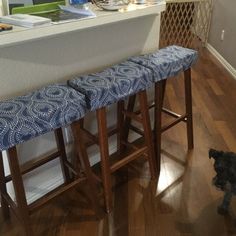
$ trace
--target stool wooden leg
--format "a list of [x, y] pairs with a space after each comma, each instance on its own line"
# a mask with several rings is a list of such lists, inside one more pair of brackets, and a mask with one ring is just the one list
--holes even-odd
[[56, 139], [57, 147], [60, 153], [60, 162], [62, 170], [64, 180], [67, 184], [71, 180], [68, 168], [65, 163], [67, 161], [67, 157], [65, 147], [63, 135], [62, 129], [60, 128], [59, 128], [54, 131], [55, 137]]
[[153, 142], [152, 131], [150, 121], [149, 110], [148, 106], [147, 97], [146, 91], [142, 91], [138, 93], [138, 96], [140, 105], [140, 109], [142, 117], [143, 122], [144, 134], [145, 141], [148, 148], [148, 158], [149, 166], [151, 174], [151, 178], [154, 179], [158, 177], [157, 175], [156, 162], [154, 156], [154, 151]]
[[[166, 84], [167, 80], [162, 80], [161, 82], [160, 80], [162, 91], [162, 107], [163, 107], [165, 92], [166, 88]], [[158, 81], [158, 83], [159, 83], [159, 82]]]
[[166, 81], [164, 80], [160, 81], [155, 83], [155, 96], [154, 100], [155, 105], [154, 116], [154, 141], [155, 157], [157, 166], [157, 170], [158, 174], [160, 173], [161, 157], [161, 135], [162, 121], [161, 117], [163, 104], [164, 96], [164, 92], [166, 84]]
[[1, 203], [1, 207], [4, 219], [8, 219], [10, 217], [10, 213], [8, 204], [4, 197], [4, 194], [6, 197], [7, 191], [5, 178], [5, 174], [3, 161], [2, 152], [0, 152], [0, 189]]
[[111, 181], [111, 177], [109, 159], [108, 137], [107, 130], [106, 114], [106, 110], [105, 107], [104, 107], [97, 110], [98, 133], [99, 135], [99, 145], [101, 157], [101, 164], [102, 174], [104, 189], [105, 200], [106, 210], [108, 213], [111, 212], [112, 208], [112, 194]]
[[184, 72], [185, 86], [185, 103], [186, 107], [187, 125], [187, 135], [188, 145], [188, 149], [193, 149], [194, 145], [193, 138], [193, 129], [192, 112], [192, 98], [191, 81], [191, 69], [189, 69]]
[[[83, 135], [81, 133], [81, 129], [85, 128], [84, 127], [84, 118], [82, 118], [77, 122], [75, 122], [71, 124], [71, 129], [73, 134], [73, 138], [78, 140], [76, 141], [74, 142], [77, 143], [79, 139], [80, 140]], [[80, 159], [78, 156], [78, 150], [76, 150], [76, 145], [75, 148], [74, 153], [76, 154], [72, 156], [72, 160], [71, 161], [72, 165], [75, 169], [78, 174], [82, 168], [81, 164]], [[75, 128], [78, 126], [77, 124], [79, 121], [79, 131], [81, 136], [75, 136], [76, 134], [74, 133], [74, 126]], [[77, 177], [73, 175], [74, 179], [75, 178]], [[84, 142], [85, 143], [83, 139], [83, 143], [85, 146]], [[76, 130], [78, 129], [75, 129], [75, 131]], [[75, 125], [76, 124], [76, 127]]]
[[19, 164], [17, 154], [16, 147], [13, 147], [8, 150], [9, 156], [8, 154], [8, 158], [12, 179], [13, 184], [14, 188], [16, 201], [17, 206], [18, 214], [22, 222], [25, 232], [26, 236], [32, 236], [33, 232], [31, 228], [29, 212], [27, 203], [26, 198], [23, 182]]
[[[127, 116], [126, 117], [124, 123], [123, 139], [126, 143], [128, 140], [129, 133], [129, 129], [131, 122], [131, 118]], [[130, 96], [128, 101], [127, 110], [129, 112], [133, 112], [136, 99], [136, 94], [131, 96]]]
[[76, 147], [76, 155], [78, 159], [76, 162], [78, 165], [77, 169], [81, 169], [80, 163], [82, 165], [86, 175], [91, 192], [88, 196], [89, 197], [94, 209], [97, 216], [101, 216], [101, 210], [99, 206], [99, 200], [96, 188], [96, 185], [94, 180], [92, 171], [87, 153], [86, 148], [81, 132], [81, 128], [83, 125], [83, 120], [79, 120], [81, 121], [74, 122], [72, 125], [72, 131], [74, 136]]
[[124, 103], [126, 103], [122, 100], [120, 101], [118, 101], [117, 106], [117, 149], [120, 156], [124, 150], [125, 146], [122, 143], [123, 138], [124, 140], [124, 113], [123, 115], [124, 107]]

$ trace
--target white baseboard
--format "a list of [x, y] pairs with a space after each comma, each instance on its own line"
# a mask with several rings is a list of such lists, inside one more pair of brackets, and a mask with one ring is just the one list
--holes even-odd
[[236, 78], [236, 70], [229, 62], [225, 60], [219, 52], [213, 47], [209, 44], [207, 42], [206, 47], [212, 54], [224, 67], [233, 77], [235, 80]]
[[63, 184], [64, 180], [62, 176], [55, 173], [55, 176], [46, 183], [41, 184], [43, 185], [36, 186], [38, 187], [34, 189], [34, 191], [28, 189], [28, 192], [26, 192], [27, 203], [30, 204], [32, 203], [49, 192], [53, 190], [59, 186], [59, 185]]

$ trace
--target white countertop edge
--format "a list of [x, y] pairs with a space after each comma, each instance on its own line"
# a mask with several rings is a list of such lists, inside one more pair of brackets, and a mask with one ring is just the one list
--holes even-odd
[[140, 5], [132, 5], [131, 7], [135, 8], [134, 10], [124, 11], [125, 12], [116, 11], [112, 12], [96, 10], [94, 11], [97, 15], [97, 17], [93, 18], [76, 21], [60, 24], [40, 27], [28, 29], [20, 27], [15, 26], [13, 31], [4, 33], [0, 33], [0, 48], [11, 46], [45, 38], [54, 37], [58, 35], [82, 30], [103, 25], [115, 23], [122, 21], [127, 20], [133, 19], [150, 15], [157, 15], [161, 13], [161, 12], [165, 10], [166, 4], [164, 0], [158, 4], [154, 5], [146, 5], [148, 6]]

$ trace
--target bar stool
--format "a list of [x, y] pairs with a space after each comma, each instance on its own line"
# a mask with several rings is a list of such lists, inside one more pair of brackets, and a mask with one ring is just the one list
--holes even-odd
[[[158, 171], [160, 171], [161, 141], [161, 133], [162, 133], [174, 126], [180, 122], [186, 122], [187, 128], [187, 133], [188, 149], [192, 149], [194, 147], [193, 140], [192, 105], [191, 80], [191, 66], [196, 62], [198, 55], [196, 51], [191, 49], [184, 48], [179, 46], [170, 46], [159, 50], [153, 53], [142, 56], [133, 57], [128, 60], [136, 63], [152, 70], [154, 76], [150, 77], [150, 78], [155, 85], [155, 93], [154, 104], [148, 108], [155, 108], [154, 117], [154, 121], [155, 153]], [[171, 77], [178, 75], [180, 72], [184, 72], [185, 98], [185, 114], [180, 115], [163, 107], [163, 102], [166, 84], [166, 80]], [[161, 122], [161, 113], [162, 111], [171, 116], [175, 118], [175, 120], [166, 125], [162, 127]], [[130, 111], [134, 109], [135, 97], [130, 106]], [[130, 123], [127, 124], [130, 126]]]
[[[80, 137], [80, 120], [85, 115], [86, 109], [85, 99], [83, 95], [64, 84], [58, 84], [56, 85], [51, 85], [23, 96], [18, 97], [10, 100], [0, 102], [0, 190], [2, 211], [5, 218], [9, 218], [9, 209], [11, 208], [16, 215], [21, 221], [27, 236], [32, 236], [33, 232], [30, 223], [30, 214], [52, 199], [75, 186], [83, 180], [88, 180], [91, 191], [91, 201], [97, 212], [99, 209], [96, 205], [96, 192], [88, 159], [84, 146], [83, 141]], [[27, 204], [27, 201], [22, 176], [27, 173], [51, 161], [56, 158], [59, 158], [64, 178], [63, 184], [31, 204]], [[44, 134], [51, 131], [54, 131], [57, 146], [57, 150], [49, 155], [37, 161], [25, 168], [21, 169], [18, 158], [16, 145], [27, 141], [33, 138]], [[81, 163], [84, 173], [75, 171], [80, 168], [75, 168], [67, 159], [62, 131], [62, 127], [70, 124], [72, 126], [77, 149], [78, 164]], [[6, 150], [11, 174], [5, 177], [3, 162], [2, 151]], [[13, 186], [15, 193], [15, 201], [13, 201], [7, 191], [6, 182], [13, 181]]]
[[[68, 81], [68, 85], [69, 85], [85, 95], [87, 104], [91, 111], [96, 111], [98, 127], [98, 138], [84, 129], [84, 131], [95, 143], [99, 144], [101, 159], [101, 165], [102, 179], [104, 190], [105, 204], [107, 212], [112, 211], [112, 197], [111, 174], [130, 162], [147, 153], [146, 157], [149, 163], [149, 166], [152, 178], [157, 178], [157, 174], [156, 165], [154, 157], [154, 151], [150, 121], [148, 109], [146, 89], [153, 85], [150, 81], [150, 76], [152, 76], [152, 70], [132, 62], [124, 62], [111, 67], [99, 73], [96, 73], [84, 76], [75, 76]], [[118, 109], [117, 113], [118, 121], [117, 135], [118, 149], [119, 154], [123, 154], [123, 147], [128, 146], [132, 148], [132, 153], [120, 159], [113, 164], [110, 163], [108, 145], [108, 134], [106, 118], [106, 107], [114, 103], [118, 103]], [[144, 130], [145, 144], [143, 147], [138, 147], [133, 144], [123, 140], [125, 126], [124, 121], [125, 116], [134, 120], [142, 125]], [[132, 98], [136, 93], [140, 104], [140, 115], [127, 111], [125, 104], [124, 99], [130, 97]]]

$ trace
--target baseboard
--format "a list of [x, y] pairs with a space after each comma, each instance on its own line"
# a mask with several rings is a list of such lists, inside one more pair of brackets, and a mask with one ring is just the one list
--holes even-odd
[[212, 54], [224, 67], [233, 77], [235, 80], [236, 78], [236, 69], [227, 61], [226, 61], [218, 51], [208, 43], [207, 42], [206, 47]]
[[27, 203], [30, 204], [32, 203], [49, 192], [53, 190], [59, 186], [59, 185], [63, 184], [64, 180], [63, 177], [55, 174], [55, 177], [47, 182], [41, 185], [37, 186], [37, 189], [33, 191], [34, 192], [28, 190], [28, 193], [26, 192]]

